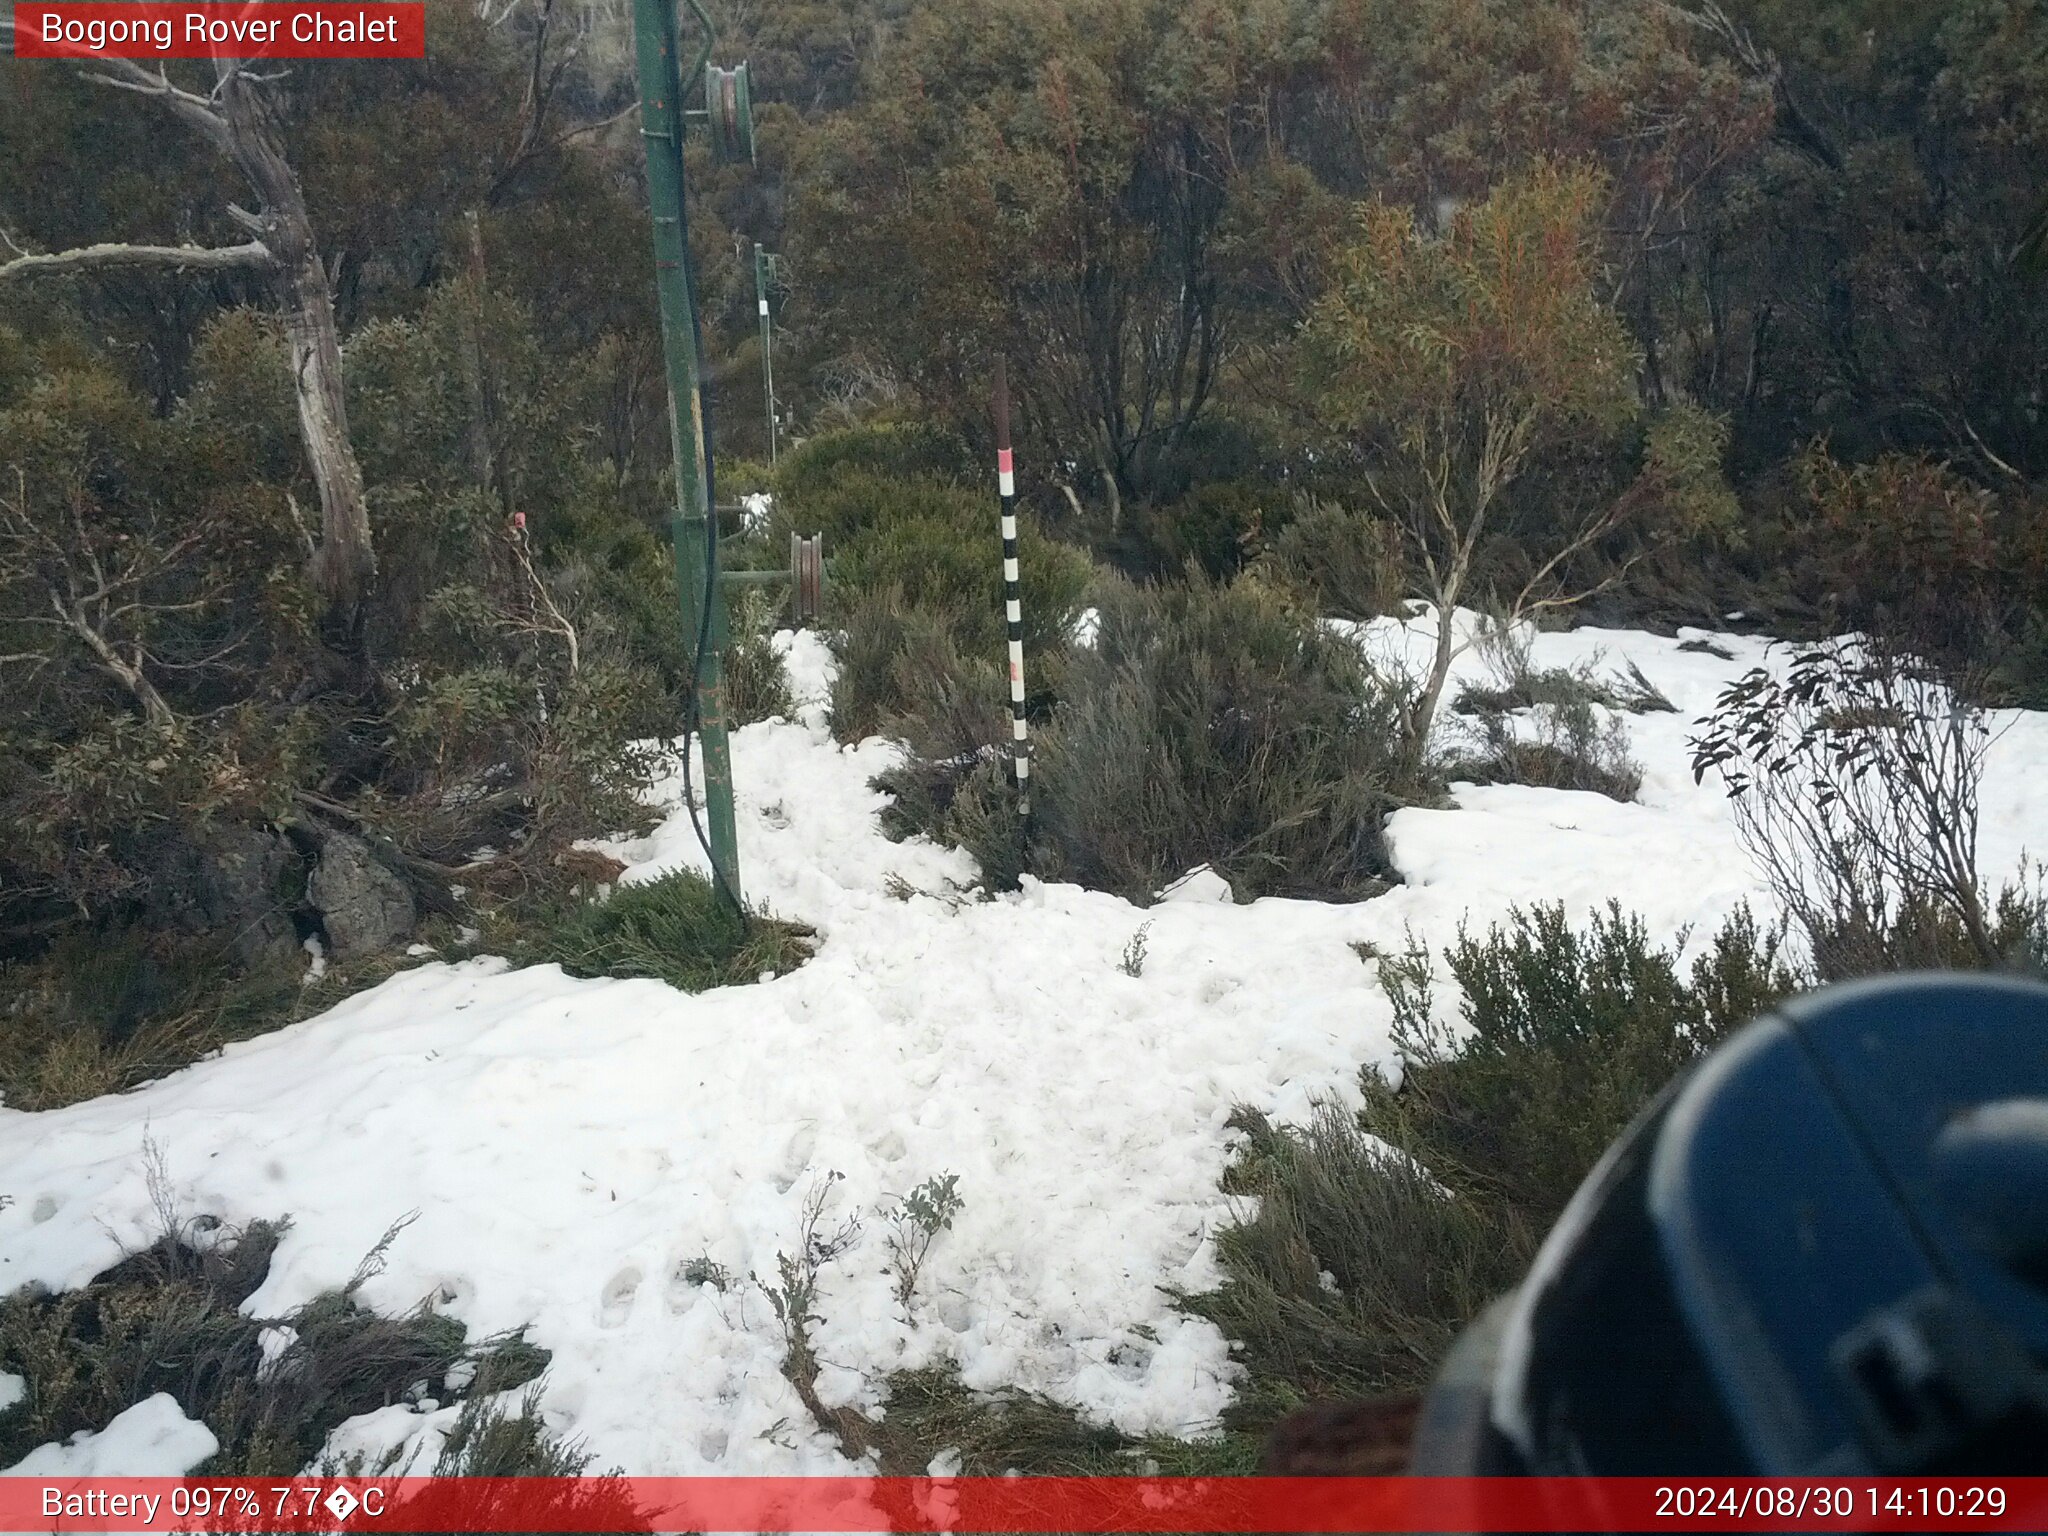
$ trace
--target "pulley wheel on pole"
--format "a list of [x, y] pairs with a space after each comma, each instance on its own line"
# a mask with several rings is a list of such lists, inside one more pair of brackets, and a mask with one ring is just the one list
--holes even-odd
[[704, 78], [710, 142], [715, 160], [722, 165], [755, 163], [755, 148], [748, 64], [744, 62], [729, 70], [714, 66], [707, 67]]
[[818, 620], [823, 616], [824, 606], [825, 571], [822, 534], [806, 539], [792, 533], [790, 537], [792, 585], [792, 612], [795, 623], [801, 624]]

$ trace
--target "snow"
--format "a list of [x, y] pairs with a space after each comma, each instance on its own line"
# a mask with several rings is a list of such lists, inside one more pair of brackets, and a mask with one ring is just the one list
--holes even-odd
[[302, 942], [302, 947], [309, 957], [307, 968], [301, 979], [302, 986], [310, 987], [325, 977], [328, 964], [323, 944], [317, 935], [308, 935]]
[[808, 724], [821, 727], [826, 717], [836, 665], [828, 640], [814, 630], [780, 631], [771, 640], [772, 647], [783, 662], [790, 693], [797, 707], [798, 719]]
[[0, 1371], [0, 1413], [3, 1413], [24, 1399], [27, 1383], [24, 1377]]
[[[880, 835], [872, 777], [897, 759], [888, 743], [835, 744], [826, 727], [831, 651], [817, 633], [779, 635], [796, 713], [733, 733], [742, 873], [750, 900], [817, 928], [819, 953], [790, 976], [689, 998], [653, 981], [581, 980], [488, 957], [421, 965], [324, 1013], [131, 1093], [37, 1114], [1, 1110], [0, 1294], [30, 1283], [73, 1288], [158, 1232], [142, 1156], [145, 1135], [162, 1150], [179, 1210], [238, 1223], [290, 1215], [269, 1279], [246, 1307], [268, 1318], [343, 1282], [394, 1219], [417, 1209], [362, 1299], [396, 1313], [429, 1296], [478, 1336], [523, 1325], [554, 1357], [542, 1404], [551, 1427], [586, 1441], [598, 1465], [651, 1475], [847, 1471], [780, 1374], [783, 1340], [754, 1275], [773, 1282], [778, 1251], [795, 1252], [803, 1201], [833, 1171], [831, 1223], [858, 1212], [867, 1230], [823, 1278], [814, 1337], [826, 1400], [876, 1407], [888, 1372], [952, 1359], [970, 1387], [1039, 1390], [1132, 1432], [1203, 1433], [1229, 1403], [1235, 1372], [1223, 1337], [1171, 1307], [1168, 1290], [1212, 1285], [1234, 1105], [1301, 1120], [1319, 1097], [1354, 1101], [1360, 1065], [1391, 1065], [1389, 1004], [1353, 944], [1398, 952], [1412, 932], [1435, 946], [1533, 900], [1562, 900], [1575, 916], [1617, 898], [1664, 940], [1689, 930], [1696, 945], [1741, 901], [1765, 904], [1717, 787], [1693, 785], [1685, 737], [1727, 682], [1768, 657], [1763, 639], [1714, 634], [1729, 660], [1639, 632], [1585, 630], [1533, 637], [1536, 666], [1638, 664], [1678, 713], [1621, 716], [1645, 772], [1640, 804], [1513, 786], [1457, 786], [1452, 808], [1399, 811], [1387, 839], [1406, 883], [1363, 905], [1269, 899], [1236, 906], [1213, 871], [1150, 910], [1071, 886], [1039, 884], [984, 902], [966, 854]], [[2048, 753], [2048, 716], [2014, 716], [1992, 750], [1984, 797], [1984, 865], [1998, 879], [2048, 827], [2048, 790], [2030, 767]], [[880, 1213], [923, 1180], [955, 1172], [965, 1207], [933, 1246], [910, 1314], [893, 1297]], [[390, 1407], [343, 1426], [327, 1449], [371, 1458], [400, 1443], [428, 1458], [453, 1409]], [[649, 836], [605, 844], [635, 882], [705, 860], [679, 804]], [[1434, 616], [1347, 627], [1386, 665], [1415, 665], [1434, 644]], [[724, 1292], [683, 1275], [703, 1257], [737, 1277]], [[1125, 946], [1147, 928], [1143, 974], [1123, 974]], [[1486, 669], [1471, 649], [1459, 656], [1452, 687]]]
[[1202, 865], [1188, 872], [1159, 892], [1159, 901], [1163, 903], [1203, 903], [1230, 902], [1234, 900], [1233, 892], [1227, 880], [1208, 865]]
[[170, 1393], [159, 1393], [122, 1411], [101, 1432], [81, 1431], [65, 1443], [45, 1444], [11, 1467], [0, 1469], [0, 1475], [90, 1478], [114, 1476], [181, 1477], [219, 1450], [218, 1440], [204, 1424], [186, 1417]]

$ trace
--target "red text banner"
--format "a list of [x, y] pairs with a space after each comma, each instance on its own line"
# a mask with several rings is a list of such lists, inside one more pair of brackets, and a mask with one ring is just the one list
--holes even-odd
[[334, 0], [262, 0], [258, 3], [62, 3], [17, 0], [14, 10], [15, 57], [84, 60], [114, 57], [133, 59], [227, 58], [242, 59], [420, 59], [425, 57], [424, 5], [418, 0], [369, 0], [342, 4]]
[[1898, 1479], [1666, 1479], [974, 1478], [204, 1479], [40, 1477], [0, 1476], [0, 1532], [171, 1531], [318, 1533], [740, 1531], [777, 1532], [1277, 1532], [2048, 1531], [2048, 1478]]

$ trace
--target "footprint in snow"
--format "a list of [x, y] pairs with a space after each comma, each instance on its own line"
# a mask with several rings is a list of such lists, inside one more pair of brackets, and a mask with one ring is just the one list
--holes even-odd
[[818, 1136], [816, 1122], [805, 1121], [786, 1145], [777, 1168], [772, 1177], [779, 1193], [787, 1193], [809, 1166]]
[[612, 1277], [602, 1292], [598, 1320], [602, 1328], [613, 1329], [623, 1324], [631, 1312], [643, 1275], [638, 1266], [628, 1266]]

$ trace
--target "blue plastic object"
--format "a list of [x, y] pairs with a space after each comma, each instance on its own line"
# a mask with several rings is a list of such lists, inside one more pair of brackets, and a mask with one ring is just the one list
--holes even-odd
[[1461, 1339], [1425, 1407], [1414, 1456], [1417, 1472], [1666, 1475], [1688, 1472], [1769, 1475], [2026, 1473], [2048, 1468], [2048, 985], [1998, 978], [1926, 975], [1858, 982], [1813, 993], [1749, 1027], [1670, 1088], [1612, 1148], [1569, 1205], [1522, 1284]]

